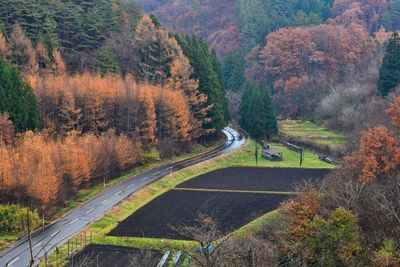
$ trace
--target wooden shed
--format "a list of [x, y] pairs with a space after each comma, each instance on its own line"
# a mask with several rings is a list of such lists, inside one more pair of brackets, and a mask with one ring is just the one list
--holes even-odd
[[283, 153], [277, 150], [272, 148], [268, 148], [268, 149], [263, 150], [262, 155], [262, 157], [272, 161], [282, 161], [283, 159]]

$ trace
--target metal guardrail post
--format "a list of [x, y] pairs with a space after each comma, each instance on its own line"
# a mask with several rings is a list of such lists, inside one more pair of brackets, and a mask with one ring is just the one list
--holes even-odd
[[164, 255], [161, 260], [158, 264], [157, 267], [163, 267], [168, 259], [170, 254], [170, 251], [167, 251]]

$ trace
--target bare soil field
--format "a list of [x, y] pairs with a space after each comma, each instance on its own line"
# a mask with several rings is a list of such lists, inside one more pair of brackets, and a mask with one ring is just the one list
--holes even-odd
[[155, 199], [121, 222], [108, 235], [112, 236], [131, 237], [162, 238], [188, 240], [191, 239], [180, 232], [183, 226], [196, 226], [199, 213], [206, 214], [214, 218], [220, 227], [220, 231], [224, 233], [228, 233], [238, 229], [260, 216], [276, 209], [282, 201], [288, 198], [288, 195], [248, 193], [212, 192], [198, 191], [172, 190]]
[[290, 192], [294, 191], [295, 185], [300, 183], [305, 180], [311, 180], [317, 182], [327, 175], [331, 171], [328, 169], [310, 169], [288, 168], [265, 168], [243, 167], [231, 167], [229, 168], [219, 169], [202, 175], [178, 185], [177, 188], [215, 189], [224, 190], [264, 191], [269, 191]]
[[162, 257], [163, 254], [161, 252], [149, 250], [142, 250], [131, 248], [109, 245], [102, 245], [92, 244], [87, 246], [80, 252], [71, 259], [68, 265], [70, 267], [95, 266], [102, 267], [126, 267], [137, 266], [137, 264], [144, 264], [148, 266], [156, 266]]

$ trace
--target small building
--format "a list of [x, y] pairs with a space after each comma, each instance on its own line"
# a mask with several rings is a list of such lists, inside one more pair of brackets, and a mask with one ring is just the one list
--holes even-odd
[[268, 148], [268, 149], [263, 150], [262, 155], [262, 157], [272, 161], [283, 161], [283, 153], [277, 150], [272, 148]]

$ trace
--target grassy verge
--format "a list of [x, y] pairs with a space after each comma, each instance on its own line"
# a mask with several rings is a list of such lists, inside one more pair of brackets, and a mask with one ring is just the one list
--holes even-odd
[[[83, 203], [89, 200], [99, 193], [127, 179], [140, 173], [160, 166], [166, 164], [173, 162], [180, 161], [200, 154], [205, 153], [214, 149], [221, 144], [222, 140], [223, 139], [219, 139], [207, 147], [198, 144], [194, 145], [190, 152], [169, 159], [156, 162], [149, 163], [145, 165], [139, 166], [135, 168], [131, 171], [122, 176], [107, 181], [104, 188], [104, 184], [99, 184], [86, 189], [79, 190], [76, 196], [67, 201], [64, 207], [56, 209], [52, 211], [47, 219], [48, 223], [54, 220], [67, 213], [73, 209], [79, 206]], [[4, 234], [0, 234], [0, 251], [8, 247], [21, 236], [16, 235]]]
[[267, 191], [259, 191], [239, 190], [234, 190], [218, 189], [214, 189], [194, 188], [175, 188], [172, 190], [193, 191], [212, 192], [218, 192], [237, 193], [245, 193], [264, 194], [278, 194], [291, 195], [295, 195], [297, 194], [293, 192]]
[[0, 250], [4, 249], [10, 245], [8, 244], [10, 244], [15, 241], [15, 240], [19, 238], [17, 235], [9, 234], [0, 234]]
[[[283, 152], [285, 160], [281, 162], [274, 162], [260, 159], [257, 166], [254, 155], [255, 147], [255, 142], [249, 141], [238, 150], [232, 153], [194, 165], [176, 172], [153, 183], [140, 190], [126, 200], [88, 228], [85, 232], [91, 232], [93, 236], [93, 243], [98, 244], [108, 244], [139, 248], [155, 249], [176, 251], [184, 247], [193, 246], [194, 242], [178, 240], [169, 240], [145, 238], [133, 238], [115, 237], [107, 236], [107, 233], [117, 226], [117, 224], [157, 197], [174, 188], [179, 184], [200, 175], [217, 169], [234, 166], [284, 167], [298, 167], [299, 161], [296, 153], [292, 153], [281, 145], [277, 144], [272, 145]], [[306, 152], [303, 168], [332, 168], [332, 165], [327, 164], [319, 160], [317, 155], [311, 152]], [[267, 219], [270, 215], [265, 215], [254, 221], [238, 231], [244, 231], [256, 228], [263, 220]], [[62, 252], [66, 250], [65, 245], [61, 250]]]
[[263, 226], [270, 220], [278, 216], [279, 215], [279, 211], [278, 210], [274, 210], [274, 211], [267, 213], [264, 215], [251, 222], [237, 230], [232, 234], [235, 236], [242, 236], [247, 234], [252, 233], [258, 232], [263, 229]]
[[79, 190], [76, 196], [66, 202], [66, 206], [54, 212], [51, 216], [50, 221], [58, 218], [69, 211], [77, 207], [86, 201], [92, 198], [99, 193], [133, 176], [151, 169], [159, 167], [166, 164], [183, 160], [189, 158], [193, 157], [200, 154], [205, 153], [214, 149], [221, 144], [221, 139], [210, 146], [209, 147], [205, 147], [199, 144], [195, 145], [190, 152], [168, 159], [156, 162], [149, 163], [144, 165], [135, 167], [132, 171], [128, 172], [122, 176], [107, 181], [104, 188], [104, 184], [99, 184], [95, 186], [85, 189]]
[[290, 139], [293, 139], [305, 143], [314, 144], [318, 146], [327, 146], [333, 149], [339, 149], [344, 146], [345, 146], [348, 141], [347, 137], [343, 135], [330, 130], [325, 127], [315, 124], [309, 121], [302, 121], [286, 120], [279, 123], [280, 130], [282, 134]]

